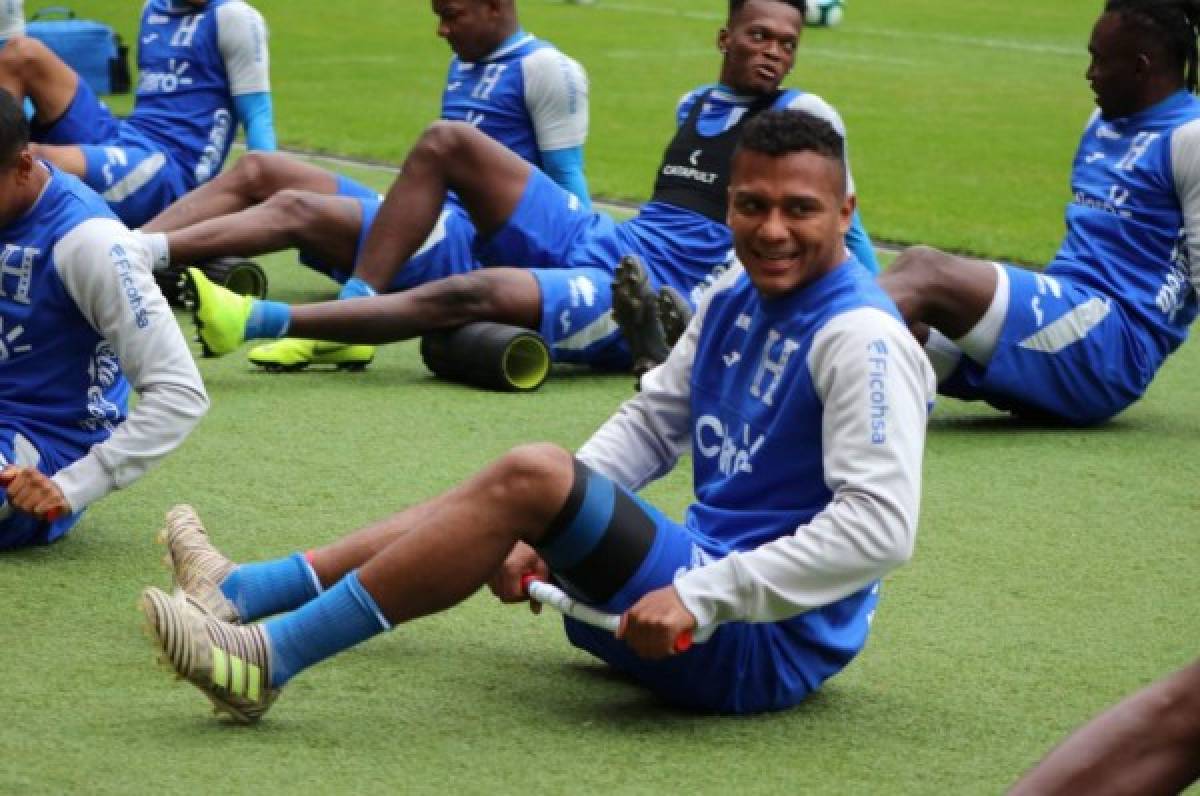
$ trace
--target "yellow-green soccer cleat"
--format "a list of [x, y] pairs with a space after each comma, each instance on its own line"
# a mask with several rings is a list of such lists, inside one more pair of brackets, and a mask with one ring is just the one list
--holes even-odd
[[368, 345], [353, 345], [294, 338], [285, 338], [280, 340], [253, 348], [248, 355], [249, 361], [271, 372], [289, 372], [302, 370], [312, 365], [333, 365], [339, 370], [361, 371], [374, 359], [375, 347]]
[[221, 553], [211, 544], [206, 530], [192, 507], [187, 505], [177, 505], [166, 514], [166, 526], [159, 532], [158, 541], [167, 547], [163, 560], [165, 565], [172, 571], [175, 587], [188, 595], [193, 602], [215, 617], [224, 621], [235, 623], [241, 621], [236, 606], [220, 591], [220, 585], [237, 565]]
[[187, 272], [192, 292], [195, 297], [194, 320], [205, 357], [213, 357], [225, 355], [239, 347], [245, 342], [245, 329], [253, 304], [252, 297], [240, 295], [213, 283], [198, 268], [190, 267]]
[[162, 651], [160, 660], [173, 668], [179, 677], [186, 679], [205, 694], [218, 712], [226, 713], [240, 723], [249, 724], [258, 721], [278, 696], [279, 690], [269, 688], [269, 651], [265, 633], [260, 625], [232, 625], [209, 615], [195, 605], [182, 592], [172, 596], [155, 587], [142, 592], [141, 607], [149, 627]]

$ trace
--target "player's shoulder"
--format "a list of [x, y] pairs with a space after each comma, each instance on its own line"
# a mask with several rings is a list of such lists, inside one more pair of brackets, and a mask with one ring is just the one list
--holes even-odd
[[52, 207], [74, 219], [84, 219], [94, 217], [111, 219], [115, 220], [115, 216], [108, 204], [92, 189], [76, 176], [55, 167], [49, 167], [50, 180], [42, 199], [38, 204], [39, 212], [50, 212]]
[[694, 103], [704, 96], [709, 95], [718, 90], [720, 86], [714, 83], [710, 83], [701, 85], [682, 94], [676, 104], [677, 111], [684, 113], [694, 105]]
[[222, 26], [235, 25], [258, 26], [264, 24], [264, 19], [260, 11], [245, 0], [224, 0], [215, 8], [218, 24]]
[[116, 245], [141, 246], [137, 233], [130, 230], [119, 219], [95, 215], [80, 215], [73, 226], [61, 237], [56, 248], [62, 251], [77, 252], [81, 254], [104, 253]]
[[795, 89], [786, 89], [776, 100], [773, 106], [776, 109], [797, 110], [809, 113], [830, 123], [840, 134], [845, 135], [845, 126], [842, 117], [833, 105], [819, 95]]
[[531, 42], [519, 47], [515, 54], [516, 59], [520, 61], [522, 69], [527, 72], [535, 71], [562, 74], [565, 70], [579, 74], [585, 74], [585, 70], [579, 62], [565, 53], [550, 42], [530, 35]]

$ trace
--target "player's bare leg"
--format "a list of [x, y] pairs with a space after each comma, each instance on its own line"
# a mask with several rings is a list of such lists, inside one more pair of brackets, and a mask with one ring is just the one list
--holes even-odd
[[[287, 680], [306, 667], [382, 632], [395, 623], [443, 610], [471, 596], [497, 572], [519, 542], [539, 540], [566, 502], [574, 480], [574, 461], [568, 452], [550, 445], [532, 445], [514, 450], [422, 511], [401, 512], [376, 527], [374, 542], [388, 544], [322, 594], [292, 610], [281, 604], [274, 609], [288, 612], [261, 624], [237, 626], [214, 617], [183, 597], [172, 597], [155, 587], [144, 591], [141, 606], [166, 663], [201, 690], [219, 710], [246, 724], [256, 721], [269, 709]], [[306, 576], [286, 559], [259, 566], [293, 568], [292, 580], [303, 583]], [[309, 556], [314, 569], [329, 570], [326, 551], [316, 551]], [[360, 551], [372, 533], [370, 528], [350, 538]]]
[[960, 338], [974, 328], [990, 307], [997, 285], [995, 265], [989, 262], [956, 256], [926, 246], [916, 246], [905, 250], [879, 279], [879, 283], [896, 303], [902, 315], [923, 343], [922, 327], [934, 327], [950, 339]]
[[287, 189], [273, 194], [265, 201], [237, 212], [207, 220], [165, 233], [172, 263], [193, 263], [217, 257], [232, 256], [248, 257], [293, 248], [302, 249], [329, 266], [348, 271], [353, 267], [362, 220], [362, 207], [359, 201], [347, 197]]
[[1094, 796], [1125, 794], [1173, 794], [1182, 792], [1200, 776], [1200, 660], [1180, 671], [1151, 685], [1106, 711], [1073, 734], [1016, 784], [1011, 792], [1012, 796], [1050, 796], [1085, 793]]
[[148, 232], [165, 232], [185, 228], [211, 219], [240, 211], [263, 202], [287, 189], [333, 195], [337, 190], [337, 179], [334, 174], [296, 158], [277, 153], [248, 152], [229, 168], [208, 182], [185, 195], [143, 226], [142, 230]]
[[39, 124], [49, 124], [63, 115], [74, 98], [79, 78], [73, 70], [39, 40], [24, 35], [10, 40], [0, 51], [0, 86], [19, 100], [27, 97], [33, 102], [35, 110], [35, 122]]
[[515, 268], [487, 268], [430, 282], [408, 290], [351, 301], [338, 301], [292, 306], [289, 335], [340, 342], [376, 344], [410, 339], [432, 331], [455, 328], [476, 321], [490, 321], [537, 330], [541, 317], [540, 290], [534, 276], [527, 271]]
[[471, 125], [460, 122], [439, 121], [427, 128], [408, 155], [397, 178], [388, 192], [366, 242], [354, 275], [379, 292], [386, 290], [399, 270], [420, 247], [434, 227], [448, 191], [456, 192], [481, 236], [485, 237], [501, 228], [515, 211], [524, 192], [531, 166], [524, 160]]

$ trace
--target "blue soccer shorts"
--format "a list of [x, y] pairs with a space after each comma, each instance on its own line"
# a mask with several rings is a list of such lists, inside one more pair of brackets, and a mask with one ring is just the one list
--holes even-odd
[[[434, 227], [420, 248], [401, 268], [389, 285], [388, 292], [400, 291], [442, 278], [475, 270], [479, 267], [472, 248], [476, 233], [474, 225], [465, 211], [451, 195], [445, 203]], [[355, 198], [361, 206], [361, 221], [355, 251], [355, 266], [365, 247], [366, 241], [383, 201], [377, 193], [355, 181], [339, 175], [337, 195]], [[304, 264], [329, 275], [341, 284], [347, 280], [352, 274], [322, 262], [317, 257], [302, 252], [299, 259]]]
[[984, 400], [997, 408], [1036, 419], [1049, 419], [1076, 425], [1097, 424], [1124, 410], [1142, 395], [1154, 374], [1120, 304], [1100, 293], [1069, 280], [1005, 265], [1010, 287], [1008, 311], [994, 352], [988, 365], [980, 365], [964, 356], [956, 370], [938, 387], [943, 394], [968, 400]]
[[487, 266], [508, 266], [533, 269], [574, 268], [594, 268], [607, 270], [611, 276], [625, 251], [617, 235], [615, 222], [607, 215], [584, 208], [577, 197], [562, 188], [535, 167], [530, 172], [521, 200], [506, 224], [494, 233], [476, 241], [475, 251], [480, 262]]
[[531, 269], [540, 289], [542, 314], [539, 332], [549, 346], [554, 361], [589, 365], [596, 368], [627, 372], [633, 361], [621, 332], [612, 317], [612, 273], [606, 269], [590, 268], [555, 269]]
[[[610, 633], [566, 617], [565, 630], [571, 643], [615, 667], [668, 701], [693, 709], [729, 713], [750, 713], [782, 709], [796, 704], [848, 663], [849, 657], [834, 655], [805, 641], [803, 619], [772, 623], [725, 623], [709, 639], [680, 654], [656, 661], [644, 660]], [[672, 520], [639, 497], [576, 461], [575, 481], [568, 501], [537, 550], [561, 585], [573, 596], [606, 612], [623, 613], [649, 592], [671, 584], [677, 576], [726, 555], [730, 551], [718, 549], [685, 526]], [[873, 604], [877, 597], [874, 589], [864, 591], [861, 598]]]
[[85, 183], [102, 196], [121, 220], [131, 228], [141, 226], [187, 192], [189, 183], [186, 176], [168, 152], [128, 124], [117, 120], [83, 80], [78, 80], [76, 93], [67, 109], [59, 119], [47, 126], [34, 125], [32, 140], [50, 145], [79, 147], [86, 160]]
[[[52, 523], [46, 523], [38, 520], [31, 515], [15, 510], [8, 502], [4, 490], [0, 487], [0, 550], [47, 544], [57, 540], [67, 533], [81, 518], [82, 512], [62, 517]], [[49, 444], [36, 445], [32, 436], [9, 427], [0, 427], [0, 469], [9, 465], [37, 467], [44, 474], [51, 475], [84, 455], [87, 451], [78, 451], [68, 454]]]

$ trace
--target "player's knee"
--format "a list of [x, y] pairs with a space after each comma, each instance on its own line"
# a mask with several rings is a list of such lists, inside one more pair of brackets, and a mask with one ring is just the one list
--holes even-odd
[[280, 214], [294, 220], [295, 226], [302, 226], [310, 224], [319, 219], [320, 211], [311, 193], [293, 189], [285, 189], [274, 193], [267, 203]]
[[410, 152], [410, 160], [416, 158], [419, 162], [436, 163], [448, 169], [456, 162], [462, 162], [462, 153], [469, 147], [472, 136], [479, 133], [475, 128], [466, 122], [439, 120], [429, 125], [422, 134]]
[[17, 36], [10, 40], [7, 45], [0, 49], [0, 69], [23, 80], [31, 79], [45, 64], [48, 59], [56, 58], [53, 52], [38, 39], [28, 36]]
[[569, 492], [574, 476], [574, 463], [572, 455], [561, 447], [548, 443], [531, 443], [512, 449], [493, 465], [489, 487], [492, 499], [519, 511], [522, 515], [548, 522], [555, 516], [561, 507], [551, 496], [560, 495], [564, 496]]
[[255, 202], [265, 201], [279, 191], [279, 186], [276, 176], [276, 159], [278, 155], [260, 152], [247, 152], [226, 172], [228, 180], [240, 194]]
[[944, 270], [950, 257], [943, 252], [925, 245], [916, 245], [905, 249], [896, 259], [888, 269], [888, 275], [897, 278], [901, 277], [912, 280], [936, 280]]
[[260, 222], [279, 232], [287, 234], [292, 245], [299, 245], [304, 242], [306, 233], [319, 230], [319, 215], [311, 200], [311, 196], [305, 192], [288, 189], [273, 194], [259, 206], [261, 215]]

